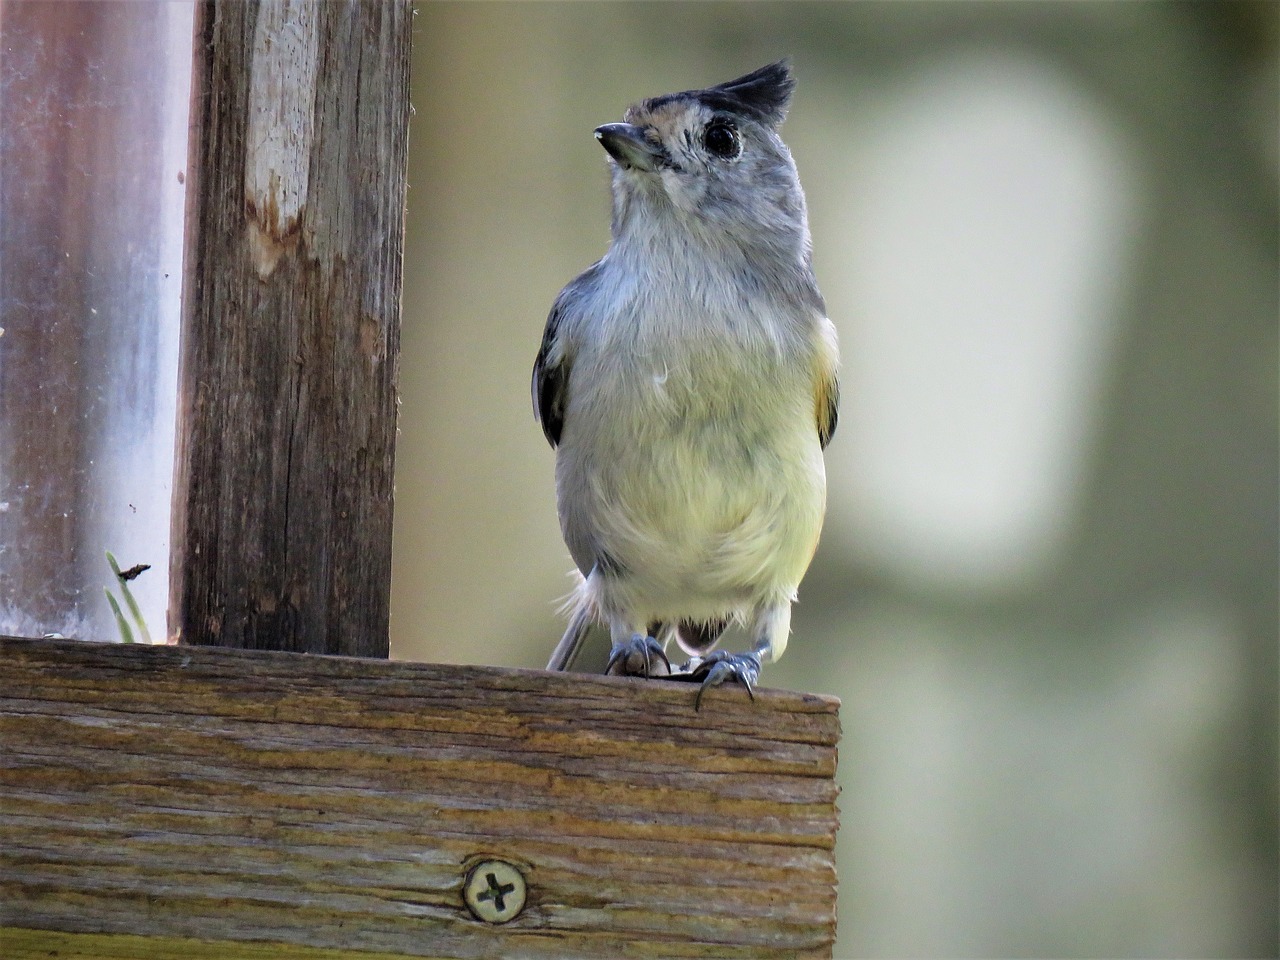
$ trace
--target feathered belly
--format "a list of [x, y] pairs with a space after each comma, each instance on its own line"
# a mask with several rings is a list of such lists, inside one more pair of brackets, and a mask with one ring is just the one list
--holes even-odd
[[661, 388], [646, 402], [623, 400], [633, 419], [625, 429], [603, 430], [610, 419], [604, 410], [589, 422], [596, 426], [560, 448], [561, 517], [567, 543], [584, 574], [598, 566], [624, 605], [654, 619], [703, 619], [734, 614], [751, 605], [792, 596], [812, 556], [821, 527], [825, 501], [823, 463], [810, 403], [769, 394], [766, 386], [749, 407], [715, 403], [716, 393], [704, 389], [694, 404]]

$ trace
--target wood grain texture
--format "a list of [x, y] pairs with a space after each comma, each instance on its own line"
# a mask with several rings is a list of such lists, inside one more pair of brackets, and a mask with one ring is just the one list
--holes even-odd
[[197, 10], [197, 36], [171, 561], [170, 633], [186, 643], [372, 656], [387, 656], [396, 396], [409, 90], [410, 4], [405, 0], [324, 3], [248, 0], [235, 3], [202, 3]]
[[277, 942], [243, 942], [213, 941], [182, 937], [143, 936], [126, 934], [90, 934], [6, 927], [0, 927], [0, 955], [6, 960], [424, 960], [407, 954], [305, 947]]
[[[201, 648], [0, 639], [0, 927], [239, 941], [452, 958], [701, 957], [782, 958], [830, 956], [834, 935], [834, 857], [838, 702], [828, 697], [760, 690], [754, 704], [739, 689], [715, 690], [695, 715], [693, 686], [680, 683]], [[473, 920], [460, 893], [467, 867], [490, 856], [516, 864], [528, 881], [527, 907], [505, 926]]]

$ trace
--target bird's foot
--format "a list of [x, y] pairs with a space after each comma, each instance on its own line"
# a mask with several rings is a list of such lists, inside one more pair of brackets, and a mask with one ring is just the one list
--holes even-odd
[[614, 644], [611, 654], [605, 669], [605, 674], [629, 676], [654, 677], [665, 677], [672, 672], [671, 664], [663, 647], [655, 638], [637, 633], [631, 636], [628, 640]]
[[718, 686], [730, 680], [743, 684], [752, 700], [754, 700], [754, 685], [758, 679], [761, 667], [761, 657], [754, 652], [732, 653], [724, 651], [714, 651], [703, 658], [693, 667], [689, 674], [690, 679], [702, 681], [695, 702], [695, 711], [700, 710], [702, 700], [708, 689]]

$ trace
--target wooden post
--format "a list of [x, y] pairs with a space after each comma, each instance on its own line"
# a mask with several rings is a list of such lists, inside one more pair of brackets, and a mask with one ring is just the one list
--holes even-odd
[[[762, 689], [753, 703], [739, 687], [713, 691], [695, 714], [693, 686], [671, 682], [227, 650], [0, 639], [0, 953], [9, 960], [53, 956], [235, 960], [242, 958], [504, 957], [563, 958], [735, 957], [756, 960], [830, 956], [834, 938], [837, 700]], [[520, 884], [525, 904], [504, 924], [479, 920], [466, 906], [466, 878], [484, 861], [502, 861], [516, 873], [482, 867], [479, 891], [496, 890], [510, 912]]]
[[410, 5], [407, 1], [314, 3], [309, 0], [253, 0], [218, 4], [208, 0], [197, 10], [197, 42], [171, 560], [170, 632], [184, 643], [386, 657], [388, 623], [397, 370], [409, 88]]

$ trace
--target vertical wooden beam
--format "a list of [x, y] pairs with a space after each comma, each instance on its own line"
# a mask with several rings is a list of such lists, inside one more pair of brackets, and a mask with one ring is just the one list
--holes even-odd
[[307, 0], [249, 0], [235, 4], [202, 3], [197, 13], [193, 122], [172, 539], [170, 629], [183, 643], [370, 656], [388, 655], [388, 619], [411, 17], [408, 1], [314, 3]]

